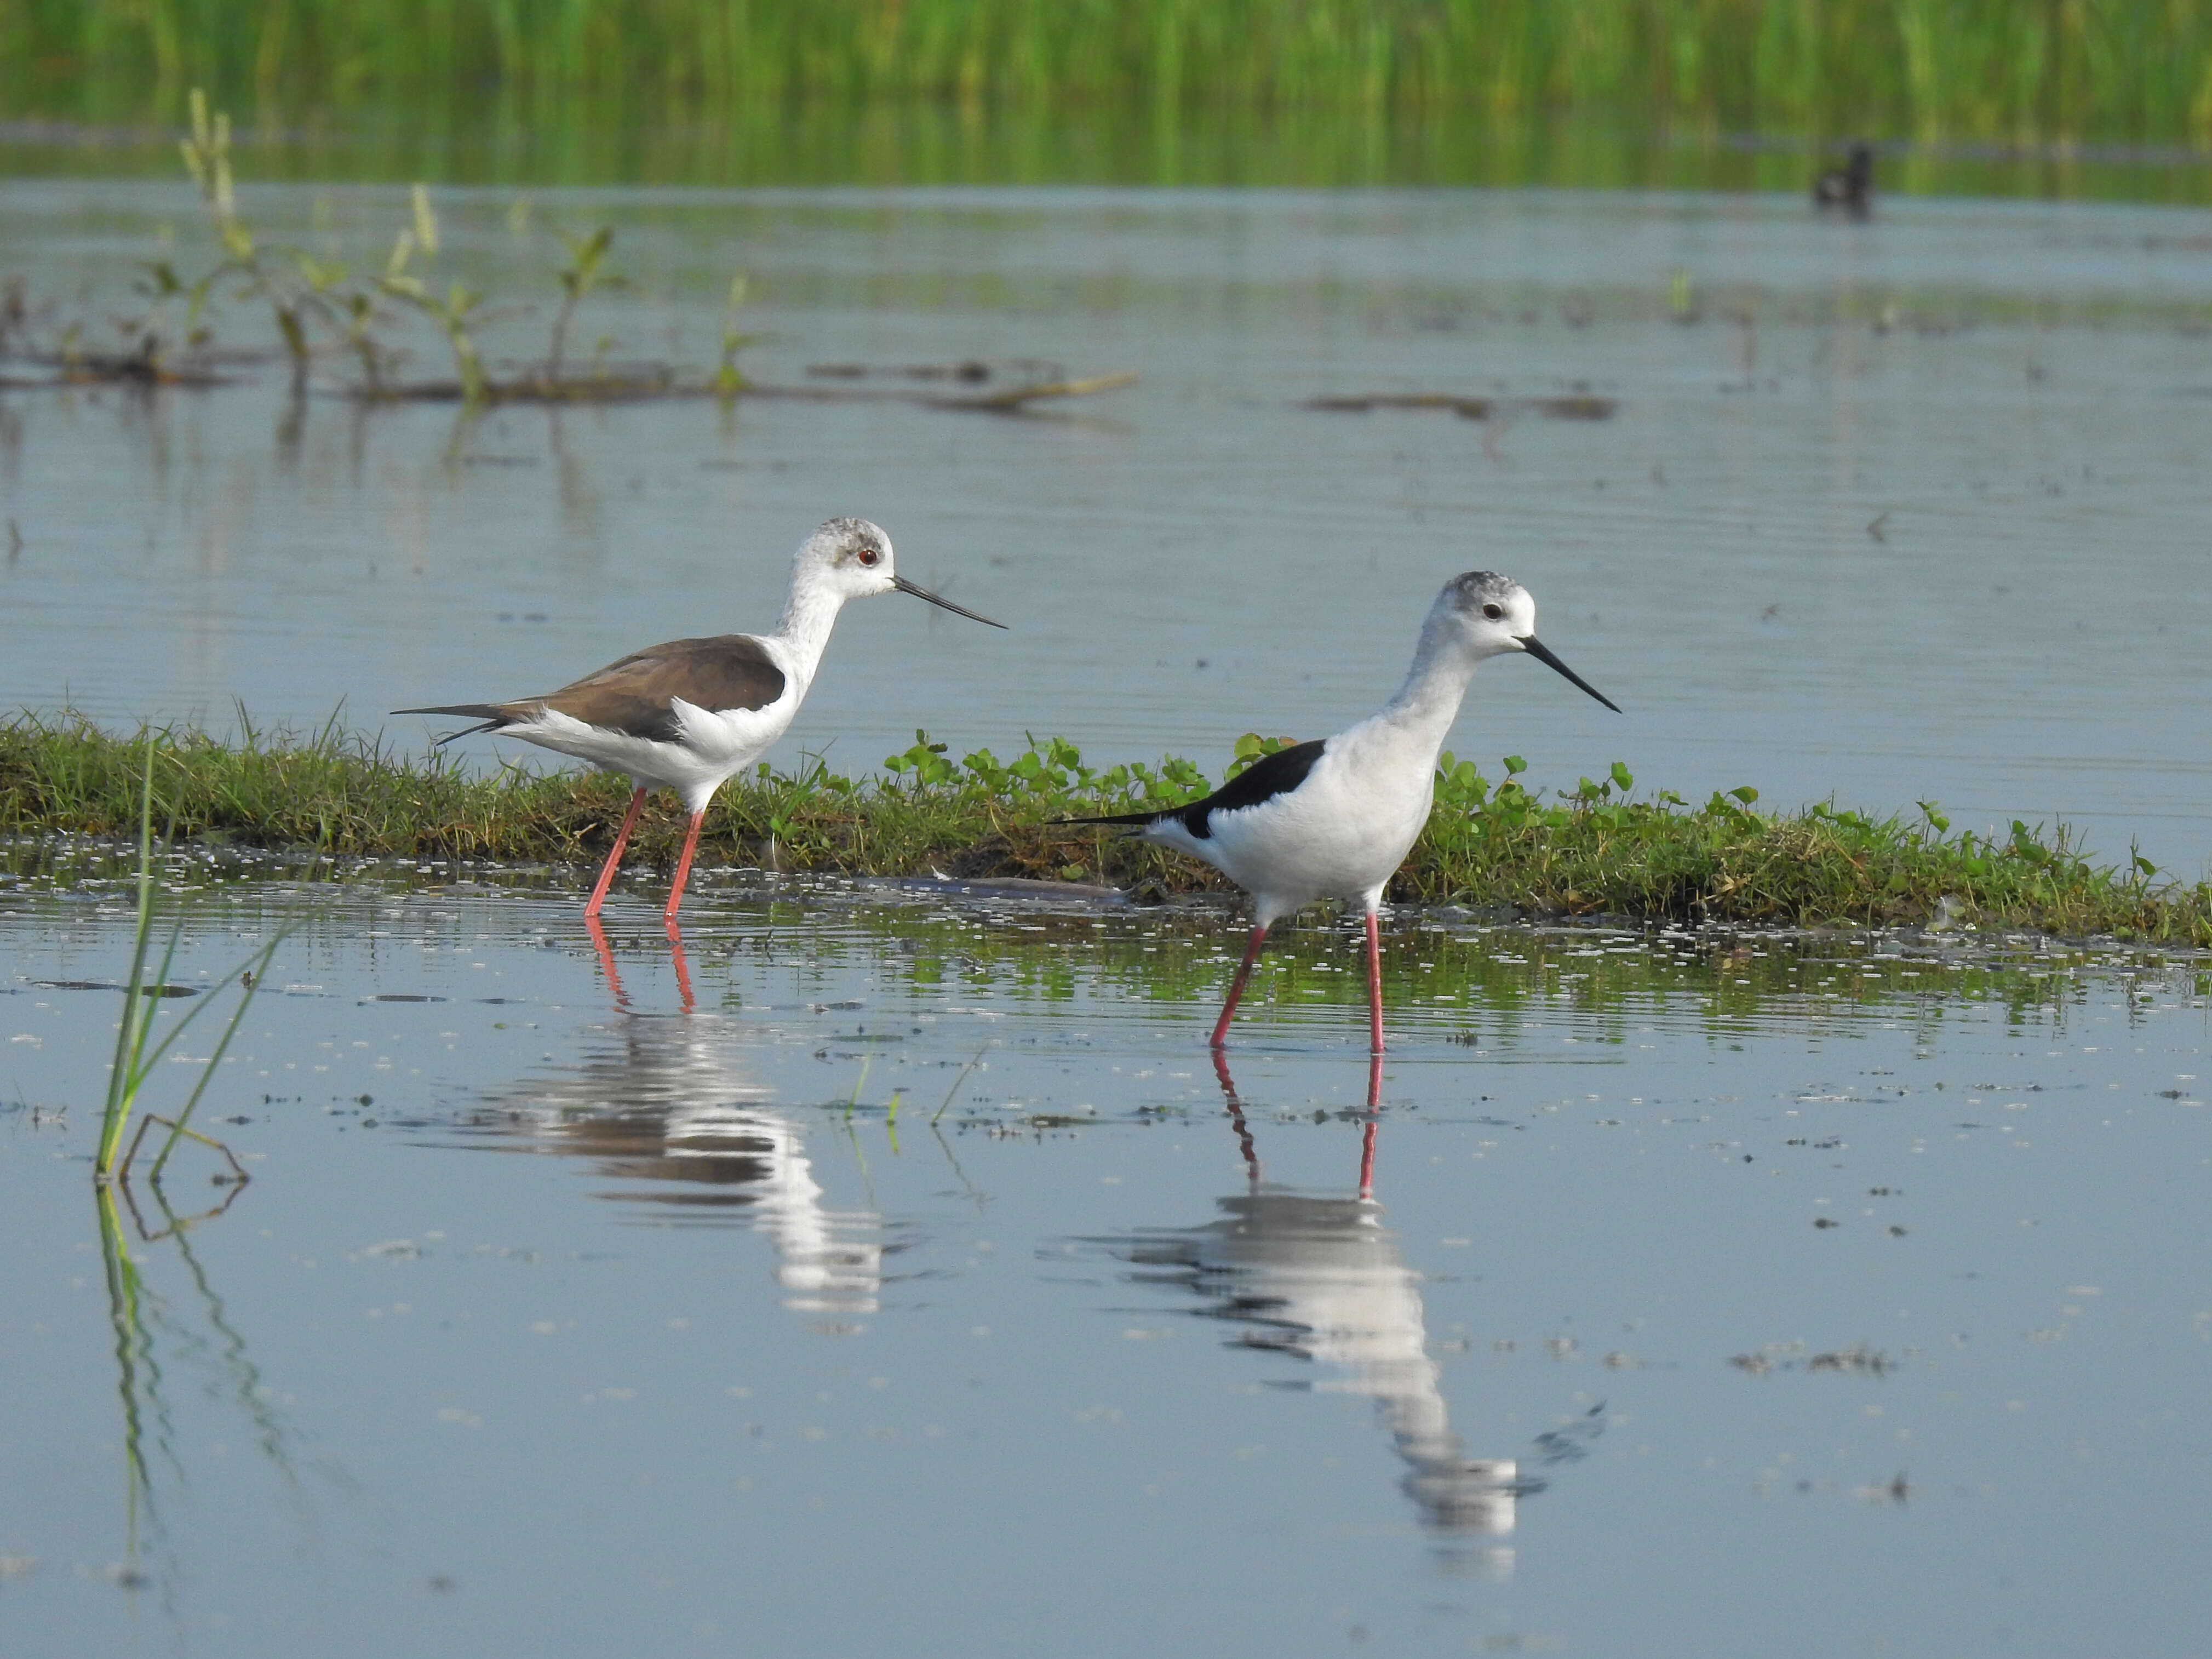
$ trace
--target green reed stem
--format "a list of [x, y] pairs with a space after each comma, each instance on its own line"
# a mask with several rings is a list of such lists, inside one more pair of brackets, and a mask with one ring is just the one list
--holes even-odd
[[151, 731], [144, 737], [144, 759], [140, 795], [137, 914], [133, 951], [122, 1019], [119, 1023], [95, 1160], [95, 1177], [102, 1182], [111, 1178], [142, 1073], [138, 1065], [151, 1019], [150, 1000], [142, 994], [153, 909], [154, 875], [151, 830], [153, 771], [156, 742]]
[[[213, 994], [198, 1000], [172, 1022], [165, 1034], [149, 1048], [156, 1003], [164, 998], [185, 923], [180, 914], [173, 925], [158, 966], [149, 979], [147, 967], [155, 910], [155, 870], [151, 829], [154, 765], [159, 734], [149, 731], [143, 737], [144, 761], [139, 781], [137, 907], [132, 956], [94, 1162], [95, 1180], [104, 1183], [118, 1179], [125, 1137], [141, 1088], [164, 1056], [214, 1000]], [[185, 1127], [216, 1071], [275, 953], [289, 929], [281, 929], [233, 975], [240, 980], [242, 992], [221, 1041], [202, 1070], [185, 1106], [175, 1121], [151, 1169], [156, 1182], [179, 1137], [193, 1133]]]
[[[214, 1078], [265, 975], [275, 952], [290, 929], [280, 928], [266, 945], [236, 976], [242, 990], [220, 1041], [204, 1065], [186, 1103], [172, 1125], [170, 1132], [151, 1167], [150, 1178], [157, 1183], [179, 1139], [189, 1133], [188, 1126], [201, 1097]], [[196, 1005], [172, 1033], [171, 1041], [195, 1013], [207, 1004]]]

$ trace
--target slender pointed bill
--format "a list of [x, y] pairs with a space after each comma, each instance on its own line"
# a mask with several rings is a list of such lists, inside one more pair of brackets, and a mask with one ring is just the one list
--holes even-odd
[[892, 578], [893, 586], [897, 591], [917, 597], [960, 616], [1004, 629], [1006, 626], [952, 603], [904, 578], [895, 574]]
[[1532, 635], [1522, 638], [1518, 642], [1527, 653], [1553, 669], [1572, 684], [1615, 713], [1622, 712], [1617, 706], [1583, 679], [1559, 658]]

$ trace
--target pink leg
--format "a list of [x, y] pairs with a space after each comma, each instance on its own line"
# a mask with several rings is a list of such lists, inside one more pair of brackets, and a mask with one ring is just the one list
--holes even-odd
[[595, 920], [609, 890], [628, 840], [640, 811], [647, 790], [641, 786], [635, 789], [626, 813], [615, 841], [588, 901], [584, 913], [587, 921]]
[[1385, 1050], [1382, 1017], [1382, 999], [1379, 944], [1379, 926], [1377, 915], [1370, 909], [1366, 915], [1367, 952], [1372, 1052], [1378, 1055]]
[[703, 820], [703, 810], [691, 815], [687, 838], [675, 874], [672, 890], [665, 912], [665, 919], [671, 939], [676, 938], [676, 917], [692, 863]]
[[1251, 930], [1243, 958], [1235, 975], [1224, 1008], [1212, 1035], [1211, 1046], [1217, 1049], [1223, 1047], [1232, 1018], [1260, 951], [1267, 931], [1266, 926], [1261, 924]]

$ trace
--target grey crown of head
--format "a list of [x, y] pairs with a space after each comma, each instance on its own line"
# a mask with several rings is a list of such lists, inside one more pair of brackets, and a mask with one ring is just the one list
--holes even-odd
[[886, 538], [878, 526], [858, 517], [841, 516], [825, 521], [816, 533], [830, 538], [839, 554], [849, 554], [868, 545], [882, 550]]
[[1455, 609], [1464, 612], [1474, 611], [1485, 602], [1504, 600], [1519, 586], [1511, 578], [1498, 573], [1486, 571], [1471, 571], [1457, 576], [1448, 586]]

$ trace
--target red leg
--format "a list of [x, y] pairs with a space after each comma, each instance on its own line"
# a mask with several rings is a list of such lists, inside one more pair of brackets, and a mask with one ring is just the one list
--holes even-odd
[[1378, 916], [1370, 909], [1366, 915], [1367, 956], [1372, 1052], [1379, 1055], [1384, 1050]]
[[671, 938], [675, 938], [676, 917], [693, 860], [705, 813], [702, 810], [691, 815], [687, 838], [675, 874], [672, 890], [665, 912], [665, 918]]
[[1224, 1046], [1231, 1023], [1258, 955], [1267, 931], [1266, 926], [1261, 924], [1251, 930], [1243, 958], [1235, 975], [1224, 1008], [1212, 1035], [1210, 1046], [1218, 1049]]
[[617, 870], [627, 842], [638, 816], [647, 792], [643, 786], [635, 787], [618, 833], [590, 896], [584, 913], [587, 921], [596, 920]]

